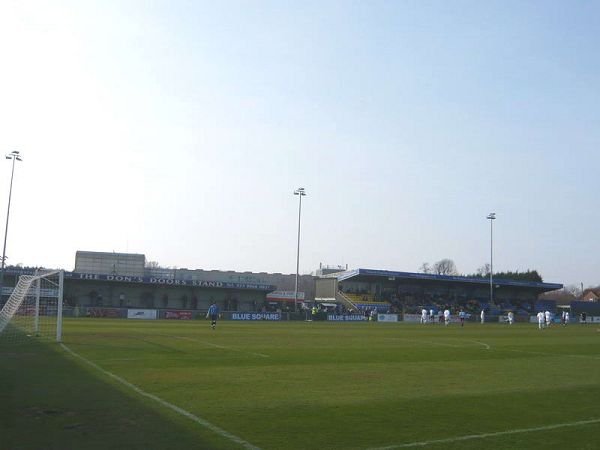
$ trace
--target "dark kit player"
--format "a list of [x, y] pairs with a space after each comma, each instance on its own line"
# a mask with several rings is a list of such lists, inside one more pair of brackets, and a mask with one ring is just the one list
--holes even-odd
[[208, 319], [210, 317], [212, 329], [214, 330], [216, 327], [216, 325], [219, 313], [219, 309], [215, 302], [213, 302], [210, 306], [208, 310], [206, 318]]

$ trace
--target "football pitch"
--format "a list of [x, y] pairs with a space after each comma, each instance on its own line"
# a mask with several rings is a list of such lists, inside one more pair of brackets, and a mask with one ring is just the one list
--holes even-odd
[[19, 345], [0, 344], [0, 449], [34, 449], [363, 449], [596, 449], [600, 447], [600, 333], [596, 325], [555, 325], [540, 332], [535, 324], [475, 324], [443, 326], [396, 323], [260, 322], [256, 323], [220, 322], [215, 332], [206, 321], [136, 321], [82, 318], [64, 321], [64, 345], [33, 340]]

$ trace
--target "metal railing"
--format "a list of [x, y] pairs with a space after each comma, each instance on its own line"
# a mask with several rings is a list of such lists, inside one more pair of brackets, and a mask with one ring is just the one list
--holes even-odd
[[342, 292], [338, 290], [336, 294], [336, 301], [344, 306], [346, 309], [356, 311], [358, 310], [358, 307]]

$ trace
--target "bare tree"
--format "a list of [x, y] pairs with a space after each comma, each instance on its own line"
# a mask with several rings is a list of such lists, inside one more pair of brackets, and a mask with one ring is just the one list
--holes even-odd
[[423, 273], [428, 274], [432, 273], [432, 269], [429, 263], [425, 262], [424, 262], [418, 269], [420, 273]]
[[433, 268], [433, 273], [440, 275], [457, 275], [458, 273], [456, 266], [453, 260], [446, 258], [441, 260], [434, 263]]
[[157, 269], [155, 268], [160, 268], [160, 266], [158, 262], [156, 261], [147, 261], [145, 265], [146, 268]]
[[490, 267], [491, 267], [489, 263], [485, 263], [484, 265], [480, 266], [477, 270], [477, 275], [484, 277], [484, 276], [488, 276], [490, 273]]
[[571, 284], [573, 285], [568, 285], [563, 287], [564, 292], [569, 295], [573, 296], [575, 298], [579, 295], [581, 294], [581, 290], [577, 285]]
[[572, 292], [574, 292], [571, 286], [567, 286], [562, 289], [557, 290], [544, 293], [539, 296], [540, 299], [544, 299], [565, 302], [570, 302], [577, 299], [577, 296]]

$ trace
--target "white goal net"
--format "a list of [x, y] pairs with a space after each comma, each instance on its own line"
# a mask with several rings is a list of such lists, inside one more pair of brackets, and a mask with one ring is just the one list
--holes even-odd
[[41, 271], [31, 275], [20, 275], [10, 296], [0, 310], [0, 342], [9, 342], [14, 343], [25, 342], [33, 338], [41, 338], [52, 339], [60, 342], [62, 334], [62, 304], [64, 271]]

